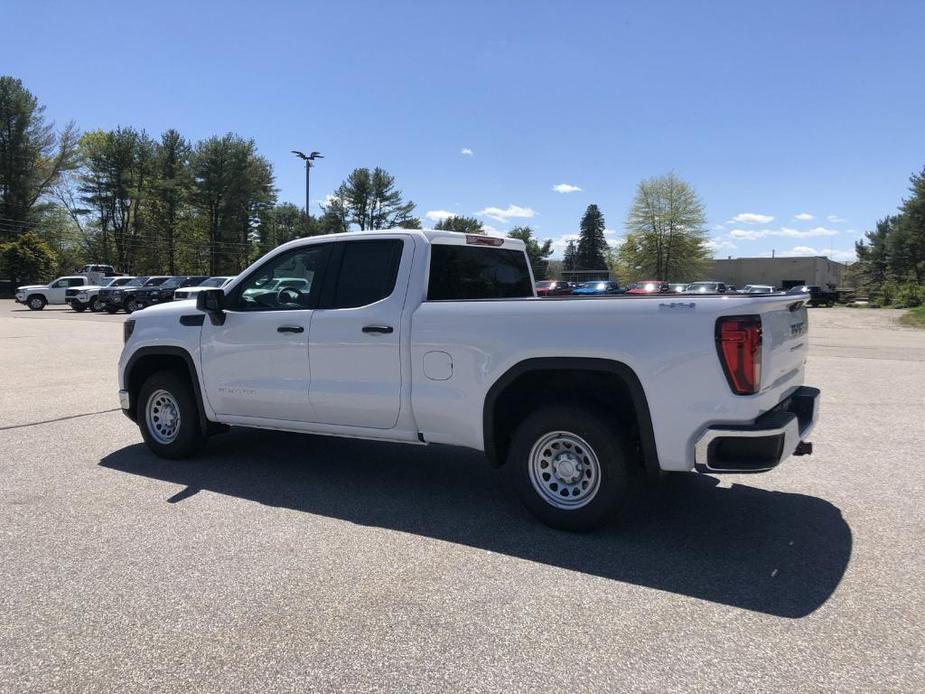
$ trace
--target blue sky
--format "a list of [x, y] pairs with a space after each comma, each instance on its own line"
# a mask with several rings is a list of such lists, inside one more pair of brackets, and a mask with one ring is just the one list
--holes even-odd
[[925, 167], [925, 53], [921, 52], [924, 2], [439, 2], [160, 2], [143, 4], [4, 0], [0, 72], [22, 78], [59, 124], [73, 118], [83, 130], [130, 124], [156, 134], [171, 126], [193, 139], [231, 131], [253, 138], [274, 165], [281, 199], [304, 204], [304, 171], [289, 149], [318, 149], [327, 156], [312, 172], [313, 209], [355, 167], [380, 165], [395, 174], [403, 190], [431, 220], [447, 212], [476, 215], [501, 232], [526, 222], [561, 249], [588, 203], [597, 203], [604, 212], [611, 240], [618, 239], [637, 181], [671, 170], [695, 186], [705, 203], [717, 255], [816, 254], [850, 258], [856, 237], [899, 203], [911, 173]]

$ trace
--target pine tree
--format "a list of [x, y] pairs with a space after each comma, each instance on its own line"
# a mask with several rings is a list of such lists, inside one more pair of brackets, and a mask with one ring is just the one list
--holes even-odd
[[470, 234], [484, 234], [483, 223], [476, 218], [454, 215], [439, 221], [434, 227], [435, 230], [444, 230]]
[[607, 270], [606, 258], [607, 244], [604, 236], [605, 224], [603, 215], [596, 204], [590, 204], [581, 220], [580, 225], [576, 262], [579, 270]]
[[564, 253], [562, 269], [564, 271], [572, 271], [577, 269], [577, 247], [574, 240], [569, 240]]

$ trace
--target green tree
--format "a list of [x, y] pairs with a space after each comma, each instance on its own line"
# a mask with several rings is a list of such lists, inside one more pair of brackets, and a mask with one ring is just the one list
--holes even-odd
[[434, 230], [443, 230], [471, 234], [485, 234], [482, 222], [475, 217], [471, 217], [454, 215], [438, 221], [434, 226]]
[[522, 240], [525, 244], [526, 250], [535, 280], [538, 281], [546, 279], [548, 272], [548, 259], [552, 252], [552, 239], [547, 239], [541, 245], [533, 236], [533, 231], [531, 227], [527, 226], [522, 226], [513, 228], [508, 234], [508, 237]]
[[887, 248], [887, 242], [898, 221], [898, 216], [888, 216], [877, 221], [875, 231], [867, 231], [865, 235], [866, 241], [862, 240], [855, 243], [855, 248], [858, 261], [858, 273], [863, 283], [875, 288], [881, 286], [888, 278], [890, 274], [890, 259]]
[[573, 271], [578, 269], [577, 260], [577, 253], [578, 255], [577, 247], [574, 240], [569, 240], [564, 253], [562, 269], [564, 271]]
[[603, 215], [596, 204], [591, 204], [587, 208], [580, 222], [579, 237], [576, 258], [577, 270], [599, 270], [607, 268], [606, 258], [607, 244], [604, 236], [605, 224]]
[[292, 203], [280, 203], [269, 209], [262, 215], [259, 229], [260, 247], [260, 252], [265, 253], [282, 244], [295, 239], [322, 234], [318, 220], [305, 214], [303, 209]]
[[150, 259], [156, 271], [165, 266], [169, 274], [177, 274], [178, 237], [183, 216], [193, 191], [193, 179], [190, 159], [192, 151], [190, 143], [176, 130], [170, 129], [163, 133], [154, 153], [154, 175], [151, 198], [151, 232], [148, 237], [151, 245]]
[[[138, 265], [139, 253], [151, 251], [151, 241], [146, 238], [145, 218], [154, 176], [155, 142], [143, 131], [120, 127], [110, 131], [95, 131], [86, 133], [81, 139], [80, 146], [83, 163], [80, 188], [81, 200], [88, 210], [92, 210], [94, 231], [101, 237], [101, 246], [108, 253], [102, 260], [115, 263], [121, 271], [132, 272], [146, 269]], [[114, 258], [109, 257], [110, 242], [114, 252]]]
[[695, 278], [708, 266], [711, 256], [706, 246], [706, 218], [703, 205], [693, 188], [672, 173], [640, 182], [626, 222], [627, 235], [618, 252], [620, 264], [637, 273], [656, 279], [683, 281]]
[[239, 272], [251, 261], [259, 239], [257, 229], [261, 216], [275, 201], [272, 168], [268, 161], [257, 153], [254, 142], [230, 133], [220, 137], [212, 137], [197, 144], [192, 155], [192, 166], [195, 183], [193, 201], [204, 218], [208, 251], [208, 273], [214, 275]]
[[333, 207], [336, 215], [343, 220], [345, 228], [355, 225], [361, 230], [375, 230], [399, 227], [410, 228], [420, 228], [420, 220], [413, 217], [415, 203], [403, 199], [402, 193], [396, 186], [395, 177], [377, 166], [372, 172], [366, 168], [356, 168], [337, 189], [324, 208], [326, 212]]
[[44, 119], [44, 108], [19, 80], [9, 76], [0, 76], [0, 238], [32, 228], [39, 217], [42, 198], [50, 192], [62, 173], [74, 167], [76, 162], [78, 133], [72, 122], [59, 133], [55, 133], [54, 124]]
[[17, 235], [13, 241], [0, 245], [0, 269], [13, 280], [14, 285], [43, 282], [48, 281], [54, 277], [57, 269], [58, 261], [57, 256], [45, 240], [34, 232], [25, 232]]
[[925, 168], [920, 173], [910, 176], [910, 196], [904, 199], [900, 207], [898, 223], [887, 241], [892, 272], [901, 281], [911, 280], [918, 284], [922, 283], [925, 278]]

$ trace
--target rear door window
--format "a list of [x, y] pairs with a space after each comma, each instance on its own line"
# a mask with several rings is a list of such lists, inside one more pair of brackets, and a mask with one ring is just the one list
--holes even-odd
[[480, 246], [432, 244], [431, 255], [428, 300], [448, 300], [514, 298], [534, 297], [530, 274], [525, 254], [520, 251]]
[[353, 308], [369, 305], [390, 296], [394, 290], [398, 273], [404, 241], [398, 239], [350, 241], [343, 243], [339, 266], [333, 269], [335, 278], [332, 297], [325, 307], [334, 309]]

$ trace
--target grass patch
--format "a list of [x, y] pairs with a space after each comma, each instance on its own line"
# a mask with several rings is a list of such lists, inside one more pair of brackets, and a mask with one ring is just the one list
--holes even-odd
[[910, 309], [899, 319], [902, 324], [912, 327], [923, 329], [925, 329], [925, 306], [921, 306]]

